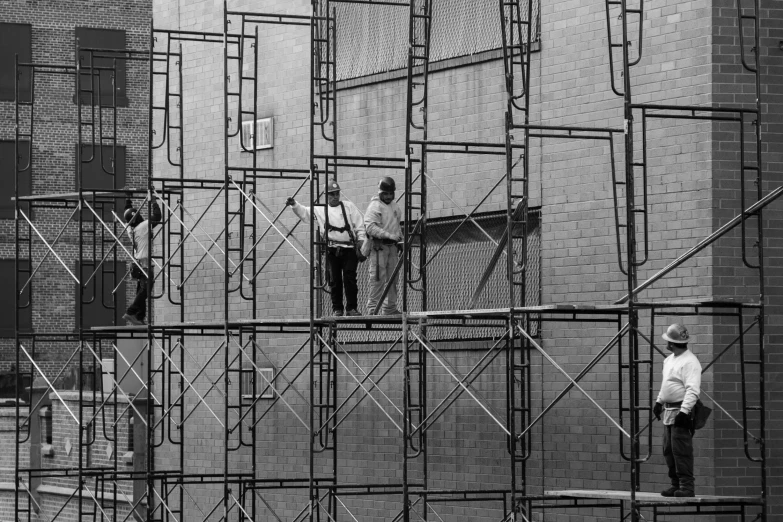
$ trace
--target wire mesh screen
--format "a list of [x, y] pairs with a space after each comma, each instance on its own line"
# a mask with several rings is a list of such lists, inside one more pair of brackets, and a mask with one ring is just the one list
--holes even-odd
[[[408, 9], [397, 6], [355, 4], [339, 4], [335, 7], [337, 42], [337, 79], [342, 80], [407, 68], [409, 22]], [[498, 0], [431, 0], [432, 20], [430, 40], [430, 63], [501, 48], [502, 44], [500, 7]], [[528, 1], [533, 2], [532, 8], [531, 41], [539, 40], [539, 12], [540, 0], [520, 0], [520, 11], [527, 17]], [[523, 33], [522, 38], [526, 40], [527, 35]]]
[[[460, 226], [464, 216], [429, 222], [427, 226], [427, 309], [435, 311], [503, 308], [509, 305], [509, 284], [507, 276], [505, 251], [498, 259], [493, 269], [487, 270], [496, 250], [496, 244], [506, 232], [506, 214], [501, 212], [474, 217], [478, 226], [469, 220]], [[540, 210], [530, 210], [528, 216], [526, 274], [524, 306], [540, 305], [540, 262], [541, 258], [540, 225]], [[456, 327], [432, 327], [428, 331], [428, 337], [432, 340], [465, 339], [484, 339], [498, 337], [503, 329], [490, 326], [479, 328]], [[394, 333], [369, 330], [360, 332], [345, 332], [342, 342], [355, 343], [385, 342], [393, 338]], [[369, 267], [371, 259], [361, 264], [358, 273], [360, 309], [365, 305], [369, 288]], [[409, 290], [409, 311], [422, 310], [422, 293]], [[479, 283], [484, 273], [488, 274], [483, 290], [471, 305]], [[522, 247], [522, 239], [515, 239], [514, 251], [519, 253]], [[517, 267], [523, 258], [517, 253], [514, 260]], [[518, 296], [515, 305], [522, 305]], [[419, 265], [418, 259], [413, 259], [414, 265]], [[398, 290], [402, 289], [398, 279]], [[532, 326], [533, 332], [538, 327]]]

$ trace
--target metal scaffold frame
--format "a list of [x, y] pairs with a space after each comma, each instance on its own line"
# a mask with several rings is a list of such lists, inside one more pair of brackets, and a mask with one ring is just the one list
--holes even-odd
[[[126, 520], [184, 520], [186, 503], [195, 506], [204, 520], [257, 519], [266, 513], [281, 521], [264, 491], [296, 491], [308, 500], [292, 521], [356, 520], [344, 497], [392, 498], [402, 504], [393, 521], [440, 520], [438, 504], [476, 503], [502, 509], [500, 521], [531, 520], [541, 511], [616, 508], [621, 519], [643, 520], [643, 509], [658, 515], [730, 514], [767, 521], [764, 373], [765, 295], [762, 210], [783, 194], [783, 186], [763, 194], [758, 0], [751, 9], [737, 0], [743, 68], [755, 77], [756, 108], [659, 105], [633, 103], [632, 68], [641, 61], [642, 35], [643, 3], [629, 8], [629, 0], [606, 0], [611, 87], [624, 102], [622, 128], [541, 125], [531, 122], [531, 55], [536, 24], [531, 1], [498, 0], [506, 102], [503, 142], [434, 141], [428, 137], [428, 97], [433, 0], [313, 0], [311, 16], [230, 11], [224, 0], [223, 33], [151, 29], [148, 51], [85, 50], [91, 59], [73, 64], [16, 64], [31, 71], [33, 94], [36, 73], [74, 75], [78, 132], [76, 193], [19, 196], [19, 175], [32, 169], [19, 163], [19, 146], [34, 147], [34, 95], [28, 103], [16, 96], [16, 289], [16, 371], [40, 377], [62, 403], [78, 432], [78, 469], [34, 468], [22, 464], [19, 448], [30, 439], [34, 403], [25, 418], [17, 399], [15, 507], [18, 519], [30, 521], [41, 508], [33, 486], [48, 477], [75, 477], [75, 487], [53, 521], [75, 500], [79, 519]], [[673, 503], [641, 493], [643, 465], [652, 455], [653, 360], [664, 352], [653, 343], [656, 315], [724, 317], [737, 324], [737, 337], [703, 368], [705, 372], [735, 345], [740, 349], [742, 419], [711, 399], [743, 432], [747, 459], [759, 463], [762, 492], [758, 497], [718, 497]], [[619, 270], [626, 276], [627, 294], [614, 304], [545, 306], [527, 302], [531, 139], [599, 141], [609, 147]], [[309, 219], [309, 244], [303, 245], [280, 220], [284, 209], [275, 212], [259, 198], [260, 180], [287, 180], [297, 185], [294, 195], [308, 185], [310, 207], [325, 204], [328, 180], [339, 178], [339, 170], [355, 168], [404, 171], [402, 255], [384, 295], [399, 278], [402, 316], [329, 317], [321, 256], [328, 245]], [[739, 123], [741, 139], [741, 213], [643, 283], [638, 281], [639, 269], [649, 260], [646, 121], [657, 118]], [[408, 8], [405, 148], [399, 157], [358, 156], [339, 153], [336, 4]], [[296, 26], [310, 30], [309, 157], [303, 168], [261, 168], [257, 150], [242, 122], [259, 120], [259, 25]], [[617, 432], [619, 452], [628, 465], [628, 491], [610, 492], [532, 489], [533, 428], [574, 388], [590, 401]], [[118, 111], [115, 88], [111, 105], [102, 104], [100, 71], [116, 72], [118, 59], [149, 62], [148, 182], [145, 188], [86, 189], [82, 183], [83, 145], [100, 152], [108, 143], [116, 159]], [[506, 439], [508, 482], [505, 488], [484, 488], [478, 483], [450, 489], [433, 486], [428, 432], [461, 396], [467, 396]], [[429, 310], [427, 267], [454, 235], [431, 254], [428, 250], [428, 195], [434, 187], [465, 213], [457, 229], [470, 222], [496, 247], [473, 290], [468, 310]], [[219, 181], [185, 176], [183, 61], [188, 43], [222, 44], [223, 176]], [[721, 301], [643, 302], [638, 294], [739, 225], [742, 230], [742, 263], [758, 272], [759, 302], [747, 304]], [[338, 429], [367, 398], [391, 425], [401, 441], [401, 481], [346, 482], [339, 472]], [[177, 313], [176, 320], [133, 326], [90, 327], [83, 323], [86, 288], [108, 272], [115, 291], [125, 278], [112, 269], [122, 258], [149, 277], [147, 309], [165, 297]], [[26, 289], [50, 253], [80, 287], [76, 331], [21, 333], [19, 314]], [[308, 315], [307, 319], [263, 318], [257, 301], [259, 277], [283, 248], [308, 263]], [[505, 158], [505, 172], [472, 209], [462, 209], [427, 171], [431, 154], [491, 155]], [[308, 433], [308, 473], [264, 478], [258, 466], [258, 427], [277, 403]], [[544, 323], [576, 322], [617, 329], [615, 334], [575, 376], [568, 373], [543, 347], [538, 333]], [[150, 217], [154, 199], [161, 203], [164, 218], [148, 240], [149, 252], [157, 240], [161, 246], [142, 267], [122, 241], [128, 227], [115, 212], [105, 213], [123, 195], [142, 197]], [[125, 472], [115, 450], [111, 466], [93, 466], [82, 457], [98, 439], [99, 416], [105, 440], [118, 441], [118, 423], [129, 414], [145, 433], [144, 462]], [[500, 333], [467, 372], [460, 371], [427, 333], [457, 324], [463, 328], [493, 328]], [[206, 474], [187, 471], [187, 424], [198, 408], [222, 430], [221, 470]], [[203, 262], [214, 266], [222, 276], [222, 317], [213, 321], [188, 321], [186, 285]], [[613, 350], [618, 355], [619, 421], [579, 383]], [[370, 329], [387, 333], [390, 339], [371, 368], [362, 368], [337, 334]], [[534, 414], [532, 354], [564, 376], [569, 383], [545, 408]], [[505, 189], [505, 233], [496, 241], [473, 217], [500, 187]], [[263, 336], [286, 334], [305, 338], [283, 364], [265, 374]], [[500, 412], [473, 384], [496, 360], [503, 363], [504, 408]], [[48, 375], [35, 361], [38, 343], [63, 343], [75, 347], [56, 376]], [[499, 262], [505, 269], [508, 305], [494, 310], [475, 308]], [[86, 281], [74, 274], [54, 247], [74, 222], [77, 228], [78, 266], [95, 266]], [[55, 386], [59, 375], [78, 363], [79, 409], [73, 412]], [[67, 220], [51, 243], [35, 225], [32, 208], [69, 214]], [[427, 376], [432, 367], [450, 376], [453, 388], [437, 402], [430, 396]], [[202, 507], [187, 489], [207, 485], [223, 489], [218, 502]], [[381, 381], [395, 371], [401, 375], [401, 405], [381, 389]], [[119, 339], [144, 339], [143, 350], [131, 361], [118, 349]], [[746, 248], [746, 222], [755, 217], [758, 248], [754, 261]], [[757, 369], [760, 404], [750, 406], [745, 391], [751, 383], [749, 366]], [[229, 141], [238, 137], [250, 167], [232, 163]], [[749, 19], [754, 25], [753, 60], [746, 59], [743, 29]], [[215, 236], [202, 224], [207, 212], [222, 212], [222, 226]], [[131, 372], [143, 385], [143, 393], [131, 397], [120, 385]], [[109, 372], [111, 390], [84, 388], [86, 374], [95, 380]], [[170, 177], [154, 173], [153, 152], [164, 150]], [[248, 470], [232, 472], [231, 456], [240, 449], [248, 453]], [[104, 368], [106, 351], [124, 362], [124, 375]], [[258, 245], [274, 233], [281, 237], [273, 251], [262, 258]], [[754, 173], [758, 189], [748, 205], [744, 187], [747, 173]], [[635, 156], [634, 116], [641, 116], [641, 162]], [[246, 378], [262, 394], [245, 403], [240, 395]], [[206, 192], [209, 203], [191, 211], [187, 195]], [[746, 124], [753, 123], [753, 160], [745, 157]], [[622, 175], [615, 167], [615, 139], [624, 139]], [[45, 247], [43, 258], [34, 265], [33, 232]], [[139, 358], [146, 358], [147, 380], [133, 369]], [[638, 30], [637, 55], [630, 56], [631, 28]], [[251, 318], [235, 319], [233, 296]], [[156, 452], [167, 450], [167, 467], [156, 466]], [[751, 331], [759, 340], [752, 355], [746, 337]], [[611, 34], [618, 9], [622, 35]], [[95, 58], [115, 60], [112, 68], [94, 64]], [[198, 246], [197, 255], [186, 256], [185, 244]], [[220, 409], [210, 407], [210, 395], [219, 395]], [[274, 399], [266, 406], [258, 400], [267, 391]], [[648, 336], [639, 314], [650, 316]], [[200, 343], [214, 343], [198, 358]], [[338, 384], [347, 385], [347, 396], [338, 395]], [[121, 306], [115, 295], [108, 308]], [[86, 91], [80, 78], [91, 78]], [[757, 316], [747, 325], [746, 312]], [[293, 403], [306, 406], [306, 416]]]

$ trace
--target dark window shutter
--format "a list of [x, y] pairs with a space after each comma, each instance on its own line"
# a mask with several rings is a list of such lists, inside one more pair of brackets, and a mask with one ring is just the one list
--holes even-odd
[[[5, 188], [0, 195], [0, 219], [14, 219], [15, 204], [12, 199], [14, 196], [14, 177], [17, 166], [15, 160], [15, 141], [0, 141], [0, 179], [2, 179], [0, 186]], [[19, 196], [27, 196], [32, 194], [32, 180], [31, 171], [19, 172]], [[19, 167], [22, 168], [29, 166], [30, 158], [30, 141], [19, 141]], [[26, 209], [30, 207], [26, 204], [22, 206]]]
[[[31, 25], [23, 24], [0, 23], [0, 100], [14, 100], [15, 92], [15, 74], [16, 54], [20, 63], [32, 63], [32, 30]], [[20, 101], [30, 102], [30, 68], [22, 68], [20, 72]]]
[[[92, 261], [82, 263], [79, 275], [83, 285], [92, 274], [92, 279], [87, 283], [81, 296], [84, 319], [82, 327], [87, 328], [98, 326], [112, 326], [116, 324], [123, 324], [121, 318], [125, 311], [126, 306], [125, 297], [125, 287], [127, 283], [121, 281], [125, 274], [126, 266], [124, 262], [105, 261], [93, 276], [95, 265]], [[76, 306], [75, 321], [78, 329], [80, 318], [78, 306]], [[78, 283], [75, 287], [75, 304], [80, 297], [79, 286]], [[118, 287], [116, 293], [112, 294], [114, 287]]]
[[[82, 104], [100, 104], [104, 106], [112, 106], [113, 101], [112, 88], [116, 90], [117, 106], [128, 106], [126, 95], [126, 60], [111, 56], [111, 50], [126, 50], [125, 37], [125, 30], [96, 29], [77, 27], [75, 31], [77, 49], [79, 49], [79, 60], [81, 68], [81, 76], [79, 87]], [[94, 70], [91, 68], [114, 68], [116, 62], [116, 75], [110, 70]], [[105, 51], [84, 51], [80, 49], [99, 49]]]
[[[0, 310], [4, 311], [0, 316], [0, 337], [14, 337], [14, 311], [17, 307], [16, 292], [14, 292], [15, 264], [13, 259], [1, 259], [0, 264]], [[30, 285], [28, 285], [17, 303], [24, 308], [19, 309], [19, 324], [21, 332], [28, 332], [32, 330], [32, 308], [30, 302]], [[29, 277], [30, 271], [30, 260], [19, 260], [20, 268], [18, 289], [22, 288]]]
[[[97, 147], [90, 145], [82, 145], [82, 152], [80, 157], [77, 153], [77, 161], [81, 161], [82, 169], [82, 190], [97, 189], [111, 189], [124, 188], [126, 183], [126, 150], [124, 146], [116, 146], [116, 158], [113, 154], [113, 148], [110, 144]], [[121, 218], [124, 206], [124, 196], [118, 196], [113, 205], [104, 199], [104, 203], [97, 202], [97, 208], [91, 199], [90, 203], [105, 221], [114, 222], [111, 213], [112, 208]], [[83, 213], [83, 220], [90, 220], [95, 216], [86, 208]], [[75, 175], [75, 189], [78, 190], [78, 181]]]

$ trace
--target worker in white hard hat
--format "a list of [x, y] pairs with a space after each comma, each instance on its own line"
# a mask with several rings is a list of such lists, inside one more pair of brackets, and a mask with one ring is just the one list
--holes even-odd
[[161, 222], [161, 212], [156, 200], [152, 200], [151, 207], [152, 207], [150, 220], [145, 220], [140, 210], [134, 208], [131, 198], [127, 197], [123, 217], [129, 227], [129, 235], [131, 239], [133, 256], [136, 262], [131, 267], [131, 277], [136, 280], [136, 296], [122, 318], [134, 325], [141, 325], [145, 323], [149, 278], [144, 271], [148, 270], [149, 257], [148, 240], [150, 229]]
[[672, 352], [663, 362], [663, 378], [653, 413], [658, 420], [662, 420], [664, 425], [663, 452], [668, 468], [671, 487], [661, 492], [662, 497], [695, 497], [693, 445], [692, 441], [694, 432], [692, 417], [692, 412], [699, 398], [700, 392], [702, 367], [694, 353], [688, 350], [688, 343], [691, 339], [687, 330], [682, 324], [671, 324], [662, 336], [667, 343], [667, 349]]
[[375, 311], [387, 285], [389, 289], [379, 311], [383, 315], [400, 315], [397, 305], [396, 277], [392, 277], [398, 261], [402, 238], [401, 222], [402, 218], [401, 211], [395, 200], [395, 181], [390, 177], [385, 177], [380, 180], [377, 195], [372, 198], [365, 214], [364, 221], [368, 237], [372, 239], [372, 244], [363, 252], [368, 256], [370, 263], [370, 290], [367, 306], [367, 313], [371, 315]]
[[[340, 201], [340, 187], [334, 179], [328, 183], [327, 190], [328, 227], [326, 221], [326, 214], [324, 206], [315, 206], [315, 215], [318, 227], [322, 232], [328, 228], [326, 261], [328, 280], [334, 316], [360, 316], [358, 309], [358, 295], [357, 272], [358, 264], [365, 259], [361, 253], [366, 237], [363, 217], [357, 207], [350, 201]], [[302, 221], [310, 220], [311, 208], [300, 204], [292, 197], [288, 197], [286, 203]]]

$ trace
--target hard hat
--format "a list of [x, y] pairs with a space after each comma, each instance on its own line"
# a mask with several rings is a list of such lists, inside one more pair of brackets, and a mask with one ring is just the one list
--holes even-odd
[[136, 212], [137, 211], [133, 208], [127, 208], [124, 212], [124, 213], [123, 217], [126, 222], [130, 222], [131, 220], [134, 216]]
[[327, 187], [327, 194], [329, 193], [338, 192], [341, 190], [340, 187], [337, 182], [333, 180], [333, 181], [329, 182], [328, 186]]
[[662, 338], [667, 341], [677, 344], [688, 344], [690, 338], [689, 334], [687, 330], [683, 325], [675, 323], [669, 326], [666, 332], [662, 334]]
[[383, 177], [379, 183], [379, 191], [384, 192], [394, 192], [396, 189], [396, 187], [394, 179], [390, 177]]

